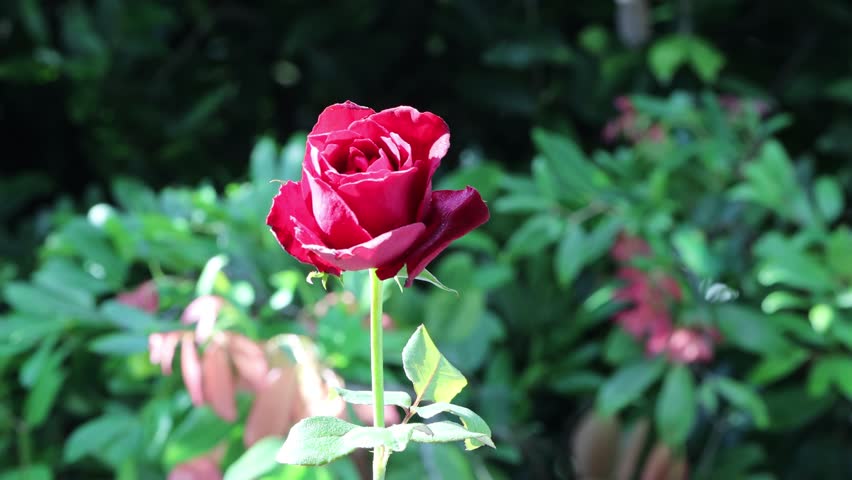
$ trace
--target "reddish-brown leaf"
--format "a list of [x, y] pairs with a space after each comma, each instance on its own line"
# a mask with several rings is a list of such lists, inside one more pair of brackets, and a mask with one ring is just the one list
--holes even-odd
[[186, 332], [182, 334], [181, 343], [181, 369], [184, 382], [194, 405], [199, 406], [204, 404], [204, 398], [202, 384], [202, 370], [198, 354], [195, 347], [194, 336], [192, 332]]
[[218, 343], [212, 341], [205, 351], [202, 362], [203, 374], [203, 384], [204, 396], [216, 413], [224, 419], [232, 422], [237, 419], [234, 378], [230, 365], [226, 349]]
[[235, 366], [240, 378], [246, 381], [248, 385], [253, 391], [257, 392], [263, 389], [266, 384], [266, 378], [269, 371], [269, 365], [264, 351], [257, 343], [241, 335], [231, 333], [228, 337], [228, 349], [231, 359]]

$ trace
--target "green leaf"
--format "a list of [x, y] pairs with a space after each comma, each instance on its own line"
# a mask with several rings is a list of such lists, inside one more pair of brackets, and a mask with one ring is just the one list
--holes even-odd
[[22, 366], [18, 375], [20, 384], [28, 389], [32, 387], [44, 371], [55, 368], [61, 364], [64, 354], [54, 351], [58, 338], [55, 334], [43, 339], [38, 349], [31, 355], [27, 359]]
[[48, 466], [41, 464], [37, 464], [33, 465], [25, 466], [3, 471], [0, 475], [0, 480], [52, 480], [54, 477], [52, 471]]
[[51, 410], [67, 374], [62, 368], [44, 370], [39, 377], [33, 388], [27, 396], [24, 405], [24, 418], [27, 425], [31, 428], [39, 426], [45, 421]]
[[88, 346], [90, 351], [97, 353], [108, 355], [126, 356], [134, 354], [148, 351], [148, 339], [146, 335], [137, 333], [115, 333], [97, 337], [90, 342]]
[[216, 279], [224, 267], [228, 264], [229, 260], [226, 255], [221, 254], [212, 257], [208, 260], [199, 276], [196, 286], [196, 295], [199, 296], [212, 294]]
[[717, 323], [725, 338], [734, 344], [747, 351], [769, 355], [779, 352], [789, 351], [792, 347], [791, 343], [782, 335], [779, 325], [772, 318], [752, 309], [736, 305], [726, 304], [717, 307]]
[[519, 227], [511, 236], [507, 242], [505, 250], [508, 255], [513, 258], [517, 258], [536, 255], [549, 246], [556, 242], [562, 233], [564, 226], [564, 221], [556, 215], [552, 214], [541, 214], [530, 218]]
[[480, 433], [470, 431], [466, 429], [461, 425], [448, 421], [441, 421], [423, 425], [414, 430], [411, 440], [420, 443], [444, 443], [461, 441], [476, 440], [481, 442], [490, 440], [490, 438], [484, 436]]
[[224, 474], [224, 480], [253, 480], [259, 478], [263, 475], [277, 466], [276, 458], [276, 453], [282, 445], [283, 439], [278, 437], [266, 437], [254, 444], [235, 461], [228, 468]]
[[498, 213], [509, 214], [521, 214], [536, 213], [553, 209], [556, 206], [553, 201], [542, 195], [530, 194], [511, 194], [498, 198], [494, 203], [494, 211]]
[[387, 428], [369, 427], [359, 427], [335, 417], [319, 416], [304, 419], [292, 427], [285, 442], [279, 451], [276, 458], [277, 462], [293, 465], [318, 466], [326, 464], [348, 454], [357, 448], [373, 448], [384, 445], [394, 451], [401, 451], [405, 449], [413, 434], [418, 429], [424, 428], [422, 424], [409, 424], [395, 425]]
[[167, 468], [171, 468], [176, 465], [207, 452], [223, 440], [234, 426], [218, 417], [210, 408], [205, 406], [193, 408], [180, 424], [175, 428], [168, 440], [162, 456], [162, 461]]
[[685, 443], [696, 419], [696, 397], [694, 380], [688, 368], [682, 365], [677, 365], [670, 369], [663, 382], [662, 388], [656, 406], [655, 416], [657, 428], [663, 440], [672, 447], [680, 447]]
[[827, 394], [831, 384], [833, 384], [848, 398], [852, 399], [852, 359], [845, 355], [836, 354], [824, 356], [815, 362], [808, 379], [808, 392], [814, 396], [823, 396]]
[[852, 78], [843, 78], [832, 83], [826, 90], [826, 95], [833, 99], [850, 104], [852, 104]]
[[557, 180], [563, 199], [577, 201], [588, 200], [588, 197], [610, 183], [609, 179], [596, 165], [589, 161], [587, 157], [575, 142], [565, 135], [539, 128], [534, 128], [532, 132], [533, 142], [541, 153], [547, 164], [549, 173]]
[[421, 325], [416, 330], [405, 346], [402, 353], [404, 371], [408, 379], [412, 381], [415, 392], [420, 400], [439, 402], [450, 402], [467, 384], [467, 380], [439, 351], [430, 337], [425, 327]]
[[131, 425], [136, 419], [132, 416], [120, 413], [113, 413], [100, 416], [77, 427], [66, 441], [64, 447], [63, 459], [67, 463], [74, 463], [86, 455], [99, 452], [109, 446], [121, 435], [126, 432]]
[[569, 221], [566, 226], [563, 236], [557, 248], [554, 263], [557, 279], [561, 286], [566, 287], [572, 282], [582, 269], [586, 262], [586, 234], [581, 224]]
[[[826, 244], [826, 262], [835, 273], [848, 279], [852, 279], [852, 264], [849, 260], [852, 256], [852, 231], [846, 226], [841, 226], [829, 235]], [[851, 299], [852, 294], [849, 294]]]
[[704, 233], [697, 229], [693, 228], [683, 228], [676, 231], [672, 236], [672, 242], [686, 267], [700, 278], [713, 278], [717, 276], [718, 272], [718, 266], [710, 252]]
[[690, 53], [689, 57], [692, 68], [699, 77], [706, 83], [713, 83], [717, 80], [718, 75], [725, 63], [725, 58], [723, 54], [711, 44], [702, 38], [692, 36], [689, 43]]
[[423, 407], [416, 407], [415, 413], [425, 419], [431, 418], [440, 413], [448, 412], [458, 416], [467, 430], [484, 436], [473, 439], [465, 439], [466, 450], [473, 450], [487, 444], [492, 448], [496, 448], [491, 438], [491, 430], [482, 418], [468, 408], [444, 402], [439, 402]]
[[661, 375], [666, 364], [658, 358], [654, 360], [645, 360], [622, 368], [606, 381], [599, 391], [597, 398], [597, 408], [605, 415], [609, 416], [613, 415], [640, 397]]
[[[370, 405], [374, 404], [373, 391], [354, 391], [336, 387], [333, 388], [345, 402], [353, 404]], [[412, 401], [408, 393], [400, 391], [385, 391], [383, 399], [385, 405], [395, 405], [404, 408], [410, 408]]]
[[667, 85], [672, 79], [677, 70], [687, 61], [688, 55], [688, 42], [681, 36], [674, 35], [658, 39], [651, 47], [648, 54], [648, 60], [650, 68], [657, 80]]
[[689, 63], [696, 74], [706, 83], [714, 83], [725, 62], [724, 56], [714, 47], [704, 39], [690, 35], [671, 35], [661, 39], [654, 43], [649, 52], [648, 59], [651, 70], [660, 82], [667, 84], [671, 81], [678, 69], [684, 65]]
[[814, 183], [814, 197], [818, 208], [824, 220], [829, 223], [835, 221], [842, 213], [844, 209], [844, 199], [842, 190], [835, 179], [831, 177], [821, 177]]
[[148, 332], [155, 331], [157, 327], [157, 322], [156, 317], [138, 308], [112, 300], [104, 302], [101, 306], [100, 312], [103, 317], [119, 327], [136, 332]]
[[766, 405], [759, 395], [750, 387], [730, 379], [723, 377], [719, 377], [715, 379], [714, 386], [718, 393], [734, 406], [739, 408], [749, 413], [757, 427], [761, 429], [767, 428], [770, 424], [770, 420], [768, 410]]
[[796, 370], [804, 364], [810, 356], [808, 350], [797, 348], [790, 351], [781, 352], [766, 357], [751, 370], [747, 376], [749, 383], [759, 386], [763, 386], [785, 377]]
[[[458, 296], [459, 292], [458, 291], [448, 287], [441, 282], [436, 276], [424, 268], [417, 276], [415, 280], [425, 281], [447, 292], [452, 293]], [[397, 283], [402, 291], [402, 280], [408, 280], [407, 267], [404, 267], [395, 277]]]

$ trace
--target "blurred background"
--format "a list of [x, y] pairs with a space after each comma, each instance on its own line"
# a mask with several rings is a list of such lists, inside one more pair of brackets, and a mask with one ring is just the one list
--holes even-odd
[[7, 0], [0, 7], [0, 278], [0, 479], [357, 479], [370, 460], [359, 454], [315, 470], [275, 465], [274, 455], [292, 423], [307, 415], [332, 414], [369, 424], [369, 413], [345, 407], [329, 395], [331, 387], [370, 388], [365, 276], [351, 273], [325, 290], [304, 281], [309, 269], [283, 253], [263, 222], [280, 180], [299, 179], [306, 132], [326, 105], [349, 99], [377, 110], [403, 104], [440, 114], [452, 128], [452, 147], [436, 178], [439, 189], [475, 185], [490, 205], [492, 220], [441, 255], [429, 268], [459, 296], [423, 284], [401, 293], [391, 281], [386, 287], [388, 389], [405, 389], [399, 351], [416, 326], [425, 323], [437, 345], [471, 382], [457, 402], [478, 412], [491, 426], [497, 448], [464, 452], [461, 445], [425, 445], [391, 456], [388, 479], [476, 479], [759, 480], [852, 478], [852, 210], [846, 205], [852, 191], [852, 35], [852, 8], [846, 0], [656, 0], [487, 2], [483, 0], [299, 2]]

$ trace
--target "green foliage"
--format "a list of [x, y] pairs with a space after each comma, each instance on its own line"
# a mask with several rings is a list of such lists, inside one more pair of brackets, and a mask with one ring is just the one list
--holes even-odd
[[[369, 377], [363, 282], [347, 273], [343, 284], [313, 275], [284, 255], [262, 223], [277, 183], [299, 178], [305, 134], [324, 105], [347, 98], [371, 105], [409, 104], [441, 114], [451, 126], [453, 147], [435, 189], [476, 186], [489, 204], [492, 220], [433, 262], [422, 280], [446, 282], [457, 296], [418, 284], [403, 294], [385, 288], [393, 328], [385, 332], [390, 404], [450, 417], [395, 436], [366, 430], [359, 444], [416, 442], [393, 456], [389, 478], [573, 478], [566, 447], [573, 421], [590, 405], [620, 421], [653, 419], [649, 441], [661, 440], [689, 465], [690, 478], [847, 478], [852, 335], [852, 234], [849, 225], [852, 81], [835, 48], [849, 35], [849, 8], [845, 1], [782, 2], [769, 8], [744, 2], [648, 2], [648, 41], [636, 49], [616, 19], [620, 2], [493, 4], [470, 0], [404, 8], [385, 2], [338, 4], [188, 5], [153, 2], [18, 1], [5, 8], [0, 33], [6, 47], [0, 70], [6, 151], [0, 193], [0, 478], [164, 478], [172, 466], [216, 448], [225, 478], [358, 478], [348, 459], [317, 469], [272, 464], [269, 451], [283, 439], [269, 437], [247, 450], [242, 438], [252, 394], [238, 394], [238, 420], [225, 423], [207, 408], [192, 408], [179, 372], [164, 377], [147, 359], [148, 334], [181, 330], [180, 313], [198, 294], [217, 294], [230, 304], [214, 329], [264, 341], [289, 332], [313, 337], [322, 362], [347, 381], [342, 398], [362, 404]], [[650, 333], [628, 334], [625, 268], [674, 281], [681, 295], [662, 299], [673, 328], [699, 332], [713, 351], [706, 361], [686, 361], [652, 345]], [[409, 370], [399, 356], [409, 333], [422, 323], [440, 349], [437, 366], [455, 365], [449, 386], [431, 387], [421, 374], [419, 391], [400, 386]], [[115, 298], [149, 279], [156, 284], [159, 307], [146, 313]], [[644, 239], [650, 253], [625, 263], [613, 259], [622, 235]], [[497, 448], [466, 455], [448, 440], [485, 443], [477, 418], [487, 419]], [[445, 401], [422, 406], [410, 399], [421, 394]], [[648, 457], [640, 453], [634, 478]], [[327, 290], [303, 282], [317, 278]]]

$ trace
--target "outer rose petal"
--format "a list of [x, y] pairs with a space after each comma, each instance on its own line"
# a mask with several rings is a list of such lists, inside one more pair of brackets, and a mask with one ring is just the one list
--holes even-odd
[[[359, 270], [373, 268], [385, 268], [389, 265], [399, 263], [398, 259], [418, 241], [426, 230], [426, 226], [421, 223], [413, 223], [385, 233], [373, 239], [347, 249], [336, 250], [319, 245], [305, 245], [305, 248], [314, 252], [324, 261], [342, 270]], [[388, 278], [400, 269], [401, 265]]]
[[370, 240], [372, 236], [360, 225], [357, 218], [345, 201], [326, 183], [322, 180], [306, 175], [303, 181], [307, 180], [311, 194], [314, 218], [322, 233], [325, 244], [333, 248], [347, 248]]
[[[465, 190], [453, 191], [446, 190], [432, 192], [430, 211], [426, 220], [427, 229], [423, 236], [417, 240], [416, 245], [413, 250], [405, 254], [403, 262], [407, 265], [408, 277], [405, 287], [410, 287], [417, 275], [440, 253], [454, 240], [464, 235], [487, 221], [489, 217], [488, 208], [477, 191], [469, 186]], [[395, 275], [402, 266], [398, 264], [377, 269], [378, 278], [386, 279]]]
[[319, 116], [317, 122], [312, 129], [310, 133], [312, 135], [322, 134], [339, 130], [344, 130], [355, 121], [369, 116], [375, 113], [373, 109], [361, 106], [347, 100], [346, 102], [332, 105], [326, 108]]
[[[435, 169], [449, 148], [449, 128], [443, 119], [429, 112], [421, 112], [411, 107], [401, 106], [395, 108], [384, 110], [371, 116], [371, 120], [383, 126], [387, 131], [396, 133], [410, 145], [412, 150], [411, 162], [429, 160]], [[401, 165], [405, 167], [409, 165]]]
[[296, 230], [297, 226], [310, 233], [317, 239], [314, 243], [321, 242], [318, 237], [319, 228], [307, 208], [306, 203], [302, 196], [302, 191], [300, 183], [294, 182], [288, 182], [280, 187], [279, 194], [274, 197], [272, 206], [266, 221], [275, 235], [280, 245], [290, 254], [303, 263], [312, 264], [320, 271], [336, 275], [340, 275], [340, 270], [322, 261], [314, 254], [304, 249], [302, 245], [296, 240]]

